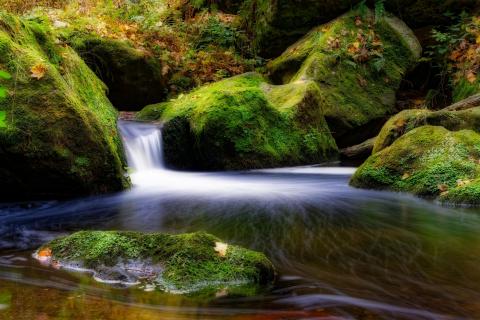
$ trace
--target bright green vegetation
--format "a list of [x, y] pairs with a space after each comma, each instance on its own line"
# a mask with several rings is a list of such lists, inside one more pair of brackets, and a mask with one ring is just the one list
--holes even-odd
[[426, 125], [412, 130], [397, 139], [393, 144], [374, 154], [360, 167], [351, 179], [351, 184], [356, 187], [360, 187], [376, 189], [385, 189], [410, 192], [418, 195], [435, 197], [441, 195], [445, 200], [456, 199], [455, 202], [474, 202], [476, 198], [469, 199], [468, 197], [474, 195], [475, 186], [469, 184], [480, 176], [480, 134], [470, 130], [462, 130], [453, 132], [439, 126], [430, 126]]
[[327, 24], [316, 28], [292, 46], [282, 55], [268, 64], [271, 77], [277, 83], [295, 83], [296, 81], [311, 80], [318, 84], [321, 95], [321, 107], [331, 130], [339, 145], [349, 145], [361, 142], [373, 134], [367, 129], [370, 124], [380, 121], [395, 111], [395, 94], [405, 73], [414, 66], [421, 53], [421, 47], [410, 29], [401, 21], [392, 17], [376, 16], [367, 8], [364, 14], [360, 11], [353, 11]]
[[263, 77], [254, 73], [248, 73], [205, 86], [169, 102], [147, 107], [138, 114], [139, 118], [145, 120], [160, 120], [164, 122], [163, 134], [165, 157], [168, 163], [177, 167], [211, 169], [232, 169], [253, 168], [312, 163], [317, 163], [336, 155], [337, 149], [319, 106], [321, 96], [315, 83], [307, 81], [281, 86], [273, 86], [265, 82]]
[[2, 183], [0, 190], [2, 196], [51, 196], [87, 194], [121, 190], [128, 185], [123, 173], [124, 162], [122, 149], [116, 126], [117, 113], [106, 97], [104, 85], [70, 47], [62, 45], [53, 35], [50, 27], [40, 19], [20, 19], [10, 14], [0, 13], [0, 70], [2, 70], [0, 84], [8, 93], [0, 105], [2, 129], [0, 129], [0, 148], [2, 152], [0, 159], [0, 179]]
[[50, 248], [53, 259], [65, 263], [71, 262], [80, 263], [87, 268], [96, 269], [104, 266], [111, 267], [120, 262], [137, 261], [151, 261], [152, 265], [159, 264], [163, 270], [158, 280], [159, 284], [168, 289], [186, 290], [203, 287], [247, 282], [251, 284], [267, 284], [273, 281], [275, 272], [271, 263], [264, 254], [229, 244], [224, 255], [215, 250], [216, 243], [221, 242], [218, 238], [208, 234], [200, 232], [188, 234], [173, 235], [160, 233], [147, 234], [136, 232], [104, 231], [81, 231], [66, 237], [56, 239], [45, 245], [41, 249]]
[[432, 111], [425, 109], [417, 109], [405, 110], [392, 117], [384, 126], [380, 132], [375, 142], [373, 153], [378, 152], [389, 146], [397, 139], [414, 128], [425, 125], [442, 126], [451, 131], [456, 131], [464, 129], [478, 130], [480, 127], [480, 107], [475, 107], [466, 110], [452, 111], [442, 110], [436, 111]]

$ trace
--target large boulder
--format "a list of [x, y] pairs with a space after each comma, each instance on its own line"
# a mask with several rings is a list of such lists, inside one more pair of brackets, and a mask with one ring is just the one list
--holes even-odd
[[375, 136], [388, 116], [396, 112], [395, 105], [396, 99], [395, 95], [406, 72], [415, 65], [421, 54], [421, 47], [411, 30], [400, 20], [392, 16], [375, 17], [371, 11], [367, 10], [363, 13], [355, 9], [328, 24], [317, 27], [275, 59], [268, 64], [270, 75], [274, 83], [294, 83], [298, 81], [313, 81], [319, 86], [321, 101], [321, 106], [329, 126], [339, 146], [346, 146], [355, 144]]
[[120, 138], [117, 133], [116, 122], [117, 113], [105, 95], [105, 86], [70, 47], [61, 45], [52, 35], [50, 28], [41, 21], [35, 20], [23, 20], [8, 14], [0, 13], [0, 70], [11, 75], [11, 79], [3, 79], [1, 85], [6, 89], [5, 98], [0, 105], [0, 111], [4, 116], [0, 129], [0, 196], [7, 198], [37, 196], [44, 197], [73, 196], [122, 190], [127, 184], [123, 169], [125, 165]]
[[456, 131], [465, 129], [478, 130], [480, 127], [480, 106], [466, 110], [452, 111], [445, 110], [433, 111], [425, 109], [418, 109], [404, 110], [390, 119], [384, 126], [374, 144], [373, 153], [379, 152], [392, 144], [396, 140], [406, 133], [420, 126], [426, 125], [441, 126], [451, 131]]
[[219, 239], [211, 235], [201, 232], [197, 233], [174, 235], [159, 233], [146, 234], [137, 232], [103, 231], [81, 231], [66, 237], [56, 239], [42, 246], [34, 256], [41, 261], [57, 267], [93, 270], [96, 279], [109, 282], [130, 284], [142, 282], [146, 285], [155, 287], [160, 290], [178, 293], [187, 293], [201, 290], [207, 288], [225, 288], [243, 285], [262, 285], [269, 284], [274, 280], [275, 274], [274, 267], [264, 254], [224, 243]]
[[351, 180], [351, 186], [373, 189], [382, 189], [408, 192], [423, 196], [432, 197], [440, 196], [442, 200], [460, 203], [478, 203], [478, 185], [475, 181], [480, 177], [480, 134], [471, 130], [449, 131], [443, 127], [426, 125], [413, 129], [396, 140], [393, 144], [374, 154], [357, 170]]
[[338, 151], [324, 118], [321, 106], [322, 97], [315, 82], [305, 80], [286, 85], [278, 86], [267, 84], [263, 77], [255, 73], [248, 73], [205, 86], [169, 102], [147, 107], [138, 114], [138, 118], [144, 120], [159, 120], [163, 122], [163, 136], [165, 159], [168, 164], [177, 168], [202, 169], [243, 169], [316, 163], [336, 157]]
[[[255, 45], [262, 56], [270, 58], [278, 55], [286, 48], [308, 32], [311, 28], [327, 22], [346, 12], [359, 4], [361, 0], [251, 0], [244, 1], [240, 12], [247, 30], [251, 33]], [[477, 0], [386, 0], [384, 4], [385, 8], [402, 19], [412, 28], [419, 28], [432, 25], [446, 24], [450, 22], [445, 13], [458, 13], [464, 10], [471, 10], [476, 4]], [[370, 0], [367, 4], [373, 7], [376, 1]]]
[[128, 41], [104, 38], [91, 34], [80, 32], [75, 32], [66, 37], [66, 42], [73, 47], [86, 63], [108, 87], [108, 98], [117, 109], [129, 111], [139, 110], [147, 105], [163, 101], [167, 93], [168, 74], [162, 74], [163, 69], [161, 62], [144, 51], [137, 49], [130, 45]]

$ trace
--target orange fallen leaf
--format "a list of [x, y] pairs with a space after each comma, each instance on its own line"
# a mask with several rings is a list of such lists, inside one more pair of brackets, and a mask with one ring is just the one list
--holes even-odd
[[52, 256], [52, 252], [50, 248], [45, 248], [43, 249], [38, 252], [38, 256], [41, 257], [50, 257]]
[[476, 82], [477, 78], [474, 72], [470, 71], [469, 71], [466, 76], [468, 82], [472, 83]]
[[36, 79], [39, 80], [43, 78], [44, 77], [47, 70], [47, 67], [44, 65], [40, 63], [38, 64], [37, 64], [30, 69], [31, 73], [31, 77]]

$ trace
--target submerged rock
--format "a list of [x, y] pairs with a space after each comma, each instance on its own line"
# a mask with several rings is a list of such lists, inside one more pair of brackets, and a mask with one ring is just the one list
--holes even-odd
[[421, 54], [421, 47], [413, 32], [400, 20], [392, 16], [374, 17], [373, 13], [367, 10], [366, 12], [352, 11], [329, 23], [316, 28], [288, 49], [279, 57], [268, 64], [270, 75], [275, 83], [292, 83], [309, 80], [318, 84], [321, 106], [329, 127], [339, 146], [343, 147], [359, 143], [376, 135], [387, 116], [395, 112], [395, 95], [406, 72], [415, 65]]
[[50, 27], [40, 19], [26, 20], [4, 13], [0, 13], [0, 71], [8, 73], [12, 77], [2, 77], [0, 85], [6, 88], [6, 96], [0, 105], [0, 113], [5, 115], [0, 124], [0, 197], [6, 197], [10, 200], [21, 195], [25, 197], [38, 196], [42, 197], [75, 196], [95, 193], [119, 191], [128, 186], [123, 169], [125, 165], [120, 139], [117, 133], [116, 122], [117, 113], [105, 95], [105, 86], [70, 47], [61, 45], [53, 35]]
[[174, 235], [159, 233], [146, 234], [137, 232], [103, 231], [81, 231], [66, 237], [56, 239], [44, 245], [36, 252], [35, 257], [39, 260], [54, 266], [93, 272], [96, 279], [100, 281], [115, 283], [133, 284], [144, 283], [147, 288], [154, 286], [158, 289], [176, 293], [187, 293], [212, 288], [220, 288], [251, 285], [263, 285], [271, 283], [274, 279], [275, 273], [272, 263], [266, 258], [264, 254], [221, 242], [218, 238], [202, 232], [187, 234]]
[[419, 195], [431, 197], [439, 197], [444, 201], [469, 204], [478, 204], [480, 197], [480, 185], [479, 181], [480, 175], [480, 134], [471, 130], [449, 131], [443, 127], [426, 125], [413, 129], [396, 140], [389, 146], [373, 154], [356, 172], [351, 180], [351, 186], [374, 189], [384, 189], [409, 192]]
[[335, 142], [325, 121], [321, 107], [321, 95], [316, 84], [311, 81], [301, 81], [281, 86], [276, 86], [266, 83], [263, 77], [255, 73], [248, 73], [205, 86], [169, 102], [146, 107], [137, 116], [144, 120], [160, 120], [164, 122], [163, 130], [164, 154], [167, 164], [182, 168], [219, 169], [238, 169], [316, 163], [335, 157], [338, 152]]

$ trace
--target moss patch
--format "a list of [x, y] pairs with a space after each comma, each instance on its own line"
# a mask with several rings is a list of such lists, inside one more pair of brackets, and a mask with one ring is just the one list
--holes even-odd
[[465, 110], [453, 111], [440, 110], [438, 111], [432, 111], [424, 109], [419, 109], [405, 110], [401, 112], [389, 119], [380, 132], [374, 146], [373, 153], [378, 152], [391, 145], [393, 142], [404, 134], [420, 126], [426, 125], [441, 126], [451, 131], [456, 131], [464, 129], [478, 130], [480, 127], [480, 107], [476, 107]]
[[254, 73], [249, 73], [218, 82], [201, 88], [167, 103], [147, 107], [138, 114], [139, 118], [145, 120], [162, 120], [165, 124], [163, 130], [165, 160], [176, 167], [210, 169], [235, 169], [269, 167], [284, 165], [315, 163], [328, 159], [337, 154], [337, 148], [324, 119], [320, 105], [320, 97], [317, 85], [309, 80], [283, 86], [273, 86], [265, 82], [262, 76]]
[[[0, 81], [9, 94], [1, 104], [0, 111], [5, 114], [4, 125], [0, 130], [0, 178], [2, 182], [0, 189], [1, 197], [36, 196], [46, 197], [67, 196], [115, 191], [125, 188], [128, 184], [123, 175], [124, 162], [122, 149], [116, 126], [117, 113], [108, 100], [105, 94], [105, 86], [70, 47], [59, 44], [47, 23], [41, 19], [26, 20], [0, 12], [0, 68], [12, 75], [12, 79]], [[88, 162], [77, 160], [82, 158], [89, 158]], [[35, 69], [37, 78], [33, 77]]]
[[340, 146], [355, 144], [371, 137], [372, 133], [363, 134], [371, 123], [382, 121], [389, 114], [395, 112], [395, 94], [406, 71], [414, 66], [421, 53], [420, 45], [410, 29], [399, 20], [393, 17], [384, 17], [375, 21], [372, 13], [368, 10], [363, 15], [358, 11], [352, 11], [328, 24], [316, 28], [292, 46], [282, 55], [268, 64], [270, 75], [275, 83], [293, 83], [297, 81], [311, 80], [318, 84], [321, 96], [321, 105], [329, 126]]
[[448, 193], [458, 194], [463, 186], [479, 176], [480, 172], [480, 135], [470, 130], [461, 130], [453, 133], [442, 127], [434, 126], [423, 126], [410, 131], [398, 139], [390, 146], [372, 155], [356, 172], [351, 180], [351, 186], [378, 189], [385, 189], [410, 192], [419, 195], [435, 197], [441, 195], [445, 197]]
[[57, 239], [43, 246], [39, 251], [51, 249], [52, 259], [62, 262], [72, 262], [81, 263], [84, 267], [96, 270], [105, 266], [114, 266], [119, 262], [131, 260], [149, 260], [153, 264], [160, 264], [163, 270], [158, 281], [160, 285], [178, 290], [186, 290], [208, 286], [208, 284], [221, 285], [232, 283], [247, 282], [251, 284], [266, 284], [272, 282], [274, 278], [274, 270], [272, 264], [263, 254], [232, 245], [228, 245], [225, 254], [220, 254], [215, 249], [216, 243], [221, 241], [213, 236], [202, 232], [188, 234], [174, 235], [159, 233], [146, 234], [135, 232], [101, 231], [81, 231], [66, 237]]

